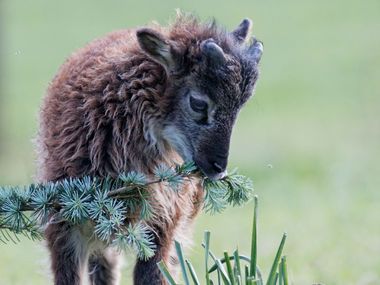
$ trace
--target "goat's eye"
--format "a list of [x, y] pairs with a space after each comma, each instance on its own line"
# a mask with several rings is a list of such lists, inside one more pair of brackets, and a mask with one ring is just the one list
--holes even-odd
[[208, 105], [206, 101], [196, 98], [192, 96], [190, 96], [190, 105], [192, 109], [196, 112], [201, 113], [205, 113], [207, 111], [208, 107]]

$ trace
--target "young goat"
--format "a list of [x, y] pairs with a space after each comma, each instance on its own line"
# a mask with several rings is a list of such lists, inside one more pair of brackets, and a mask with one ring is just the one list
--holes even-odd
[[[40, 182], [87, 175], [103, 177], [133, 170], [142, 172], [149, 176], [157, 165], [163, 163], [170, 164], [193, 160], [202, 172], [211, 179], [218, 179], [224, 176], [227, 164], [231, 132], [239, 110], [252, 94], [258, 75], [258, 66], [263, 46], [257, 39], [247, 40], [251, 24], [250, 20], [245, 20], [232, 32], [226, 32], [214, 23], [208, 24], [202, 23], [190, 16], [179, 16], [169, 28], [156, 26], [134, 30], [126, 30], [112, 33], [91, 43], [71, 56], [63, 65], [49, 86], [41, 111], [38, 141], [40, 166], [38, 175]], [[201, 206], [203, 195], [200, 179], [195, 179], [191, 183], [187, 183], [178, 194], [161, 186], [150, 187], [150, 200], [154, 210], [153, 218], [147, 222], [154, 235], [157, 248], [154, 257], [146, 261], [138, 260], [134, 272], [134, 284], [143, 285], [166, 284], [156, 265], [162, 258], [170, 267], [170, 272], [175, 272], [178, 261], [173, 253], [173, 239], [183, 242], [190, 234], [191, 225]], [[51, 256], [55, 285], [80, 285], [84, 272], [89, 271], [91, 284], [102, 285], [118, 285], [117, 254], [93, 238], [91, 225], [76, 227], [62, 221], [49, 223], [46, 232], [46, 237]]]

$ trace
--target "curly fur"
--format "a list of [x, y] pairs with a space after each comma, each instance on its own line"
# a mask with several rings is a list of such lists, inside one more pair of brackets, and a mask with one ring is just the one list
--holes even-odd
[[[40, 112], [40, 126], [38, 138], [39, 160], [38, 181], [53, 181], [68, 177], [79, 177], [84, 175], [105, 176], [109, 175], [114, 176], [122, 172], [134, 170], [150, 175], [157, 164], [166, 163], [181, 162], [181, 158], [163, 134], [163, 120], [172, 110], [176, 95], [173, 89], [179, 85], [184, 74], [200, 72], [201, 67], [197, 66], [200, 51], [198, 43], [211, 37], [222, 47], [226, 54], [239, 53], [227, 32], [217, 27], [215, 23], [201, 24], [194, 17], [179, 16], [173, 25], [167, 28], [156, 26], [151, 27], [175, 43], [176, 52], [182, 54], [180, 67], [169, 71], [161, 64], [146, 54], [139, 45], [136, 38], [136, 30], [125, 30], [112, 33], [92, 42], [69, 57], [59, 70], [49, 87]], [[151, 201], [154, 207], [154, 217], [149, 223], [155, 233], [158, 251], [155, 257], [148, 261], [138, 261], [135, 271], [135, 284], [164, 284], [155, 264], [161, 258], [171, 265], [171, 270], [175, 272], [176, 262], [172, 249], [174, 239], [182, 240], [190, 234], [191, 223], [199, 211], [203, 194], [199, 181], [195, 180], [184, 186], [183, 190], [176, 194], [162, 186], [151, 187]], [[113, 260], [108, 260], [102, 246], [85, 243], [91, 235], [65, 224], [52, 224], [45, 231], [52, 257], [52, 265], [56, 285], [68, 284], [73, 285], [80, 284], [81, 272], [90, 255], [91, 284], [117, 284], [117, 278], [112, 277]], [[244, 63], [229, 55], [229, 62], [223, 70], [233, 75], [224, 78], [221, 72], [212, 74], [223, 78], [223, 85], [238, 90], [241, 95], [241, 103], [248, 96], [244, 90], [249, 84], [252, 70], [244, 67]]]

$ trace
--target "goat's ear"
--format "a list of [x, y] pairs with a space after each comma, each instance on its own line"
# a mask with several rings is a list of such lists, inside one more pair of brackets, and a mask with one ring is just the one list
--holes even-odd
[[244, 42], [248, 37], [252, 24], [251, 20], [249, 19], [243, 19], [243, 20], [235, 30], [231, 33], [235, 39], [237, 41], [240, 43]]
[[166, 68], [170, 70], [174, 67], [175, 63], [174, 47], [170, 40], [166, 39], [163, 35], [156, 31], [146, 28], [138, 29], [136, 33], [139, 45], [148, 55], [160, 63]]

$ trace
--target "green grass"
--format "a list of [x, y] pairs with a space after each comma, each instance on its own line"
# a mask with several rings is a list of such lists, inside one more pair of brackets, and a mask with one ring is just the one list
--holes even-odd
[[[251, 256], [240, 255], [237, 247], [231, 256], [226, 250], [221, 258], [215, 255], [211, 250], [211, 245], [210, 241], [211, 233], [207, 230], [204, 235], [204, 241], [202, 245], [204, 249], [204, 266], [205, 272], [204, 276], [205, 280], [202, 284], [209, 285], [215, 284], [222, 285], [264, 285], [285, 285], [289, 284], [287, 269], [286, 256], [282, 256], [283, 251], [286, 239], [286, 234], [284, 233], [277, 251], [267, 278], [264, 277], [257, 263], [257, 231], [258, 197], [255, 195], [254, 202], [253, 221], [251, 235]], [[180, 279], [187, 285], [193, 284], [196, 285], [201, 285], [200, 279], [189, 259], [185, 258], [181, 244], [175, 240], [175, 248], [181, 270]], [[170, 285], [182, 284], [175, 281], [175, 277], [170, 274], [167, 263], [162, 259], [157, 264], [162, 274]], [[242, 262], [246, 262], [249, 264], [244, 264], [244, 272], [242, 269]], [[191, 275], [191, 282], [188, 276]], [[209, 261], [211, 259], [212, 267]]]
[[[0, 185], [30, 183], [35, 172], [32, 139], [36, 131], [38, 108], [47, 85], [59, 66], [70, 53], [92, 39], [112, 30], [139, 25], [155, 20], [164, 23], [175, 14], [174, 9], [178, 7], [195, 12], [203, 18], [213, 17], [231, 29], [244, 17], [250, 17], [254, 23], [254, 32], [265, 44], [261, 65], [262, 74], [255, 96], [242, 111], [233, 134], [230, 167], [238, 166], [241, 173], [253, 178], [256, 191], [261, 201], [258, 242], [259, 263], [264, 268], [270, 268], [279, 235], [285, 230], [288, 234], [287, 247], [289, 279], [295, 284], [378, 284], [380, 277], [380, 229], [379, 225], [380, 175], [380, 79], [380, 4], [378, 0], [358, 1], [348, 0], [326, 1], [246, 1], [224, 2], [213, 0], [207, 1], [102, 1], [98, 0], [72, 1], [34, 1], [4, 0], [0, 2], [1, 56], [2, 80], [0, 104]], [[50, 284], [46, 250], [37, 244], [26, 241], [18, 245], [0, 245], [0, 284], [11, 285], [31, 284], [35, 285]], [[250, 231], [251, 206], [237, 209], [230, 209], [220, 215], [211, 216], [203, 214], [198, 220], [195, 230], [195, 244], [200, 244], [206, 229], [213, 233], [213, 251], [218, 252], [233, 248], [239, 243], [239, 252], [249, 252], [250, 239], [246, 233]], [[202, 271], [203, 250], [195, 248], [188, 253], [197, 272]], [[128, 284], [133, 259], [129, 259], [124, 270], [124, 284]]]

